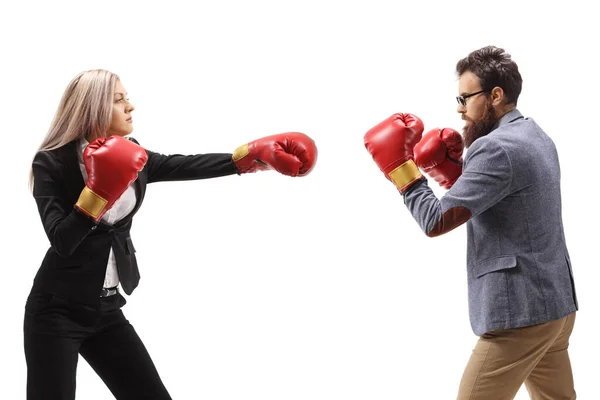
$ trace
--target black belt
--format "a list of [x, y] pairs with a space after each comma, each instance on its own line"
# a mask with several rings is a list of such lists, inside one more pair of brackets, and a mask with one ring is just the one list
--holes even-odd
[[100, 295], [100, 297], [107, 297], [115, 295], [118, 293], [118, 287], [114, 287], [110, 288], [102, 288]]

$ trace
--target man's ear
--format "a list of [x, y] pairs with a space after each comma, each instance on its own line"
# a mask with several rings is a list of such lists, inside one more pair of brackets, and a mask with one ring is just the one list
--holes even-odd
[[505, 95], [503, 89], [497, 86], [492, 89], [491, 93], [492, 105], [495, 106], [500, 106], [504, 104], [505, 100]]

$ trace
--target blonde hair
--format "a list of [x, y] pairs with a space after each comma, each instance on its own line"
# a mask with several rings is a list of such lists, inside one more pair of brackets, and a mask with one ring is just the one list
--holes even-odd
[[[105, 137], [112, 121], [112, 106], [116, 82], [120, 79], [117, 75], [106, 70], [98, 69], [81, 72], [71, 80], [64, 92], [48, 132], [37, 151], [51, 150], [59, 148], [74, 140], [80, 139], [89, 135], [91, 138]], [[33, 189], [33, 171], [30, 169], [29, 185]]]

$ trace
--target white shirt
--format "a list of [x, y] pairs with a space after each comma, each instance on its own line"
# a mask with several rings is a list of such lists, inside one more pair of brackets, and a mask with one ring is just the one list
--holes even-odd
[[[136, 196], [134, 187], [134, 183], [131, 183], [128, 188], [118, 200], [114, 203], [113, 207], [106, 212], [103, 216], [102, 221], [110, 225], [114, 224], [129, 214], [134, 209], [136, 202]], [[119, 278], [116, 265], [116, 261], [112, 247], [111, 246], [104, 283], [103, 287], [107, 288], [116, 287], [119, 283]], [[81, 171], [85, 182], [88, 179], [87, 174], [83, 160], [83, 152], [89, 143], [84, 137], [79, 142], [78, 158]]]

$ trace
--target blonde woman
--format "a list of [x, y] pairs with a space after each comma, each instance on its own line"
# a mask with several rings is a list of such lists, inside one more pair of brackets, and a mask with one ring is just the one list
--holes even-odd
[[152, 360], [138, 335], [121, 310], [126, 301], [120, 290], [130, 295], [138, 284], [140, 276], [130, 233], [133, 217], [141, 206], [148, 182], [196, 180], [272, 169], [289, 176], [304, 176], [312, 170], [317, 158], [317, 150], [312, 139], [302, 133], [292, 132], [264, 137], [241, 146], [232, 153], [213, 153], [193, 155], [164, 155], [144, 149], [133, 139], [125, 137], [133, 131], [132, 105], [118, 76], [106, 70], [91, 70], [80, 73], [68, 84], [48, 133], [33, 160], [30, 181], [43, 226], [50, 242], [50, 246], [35, 277], [25, 308], [24, 342], [27, 365], [27, 399], [74, 399], [76, 370], [80, 353], [105, 383], [117, 399], [171, 399]]

